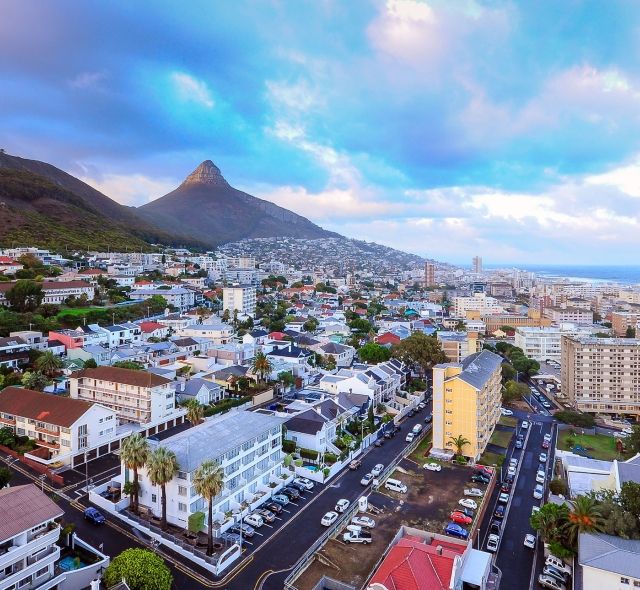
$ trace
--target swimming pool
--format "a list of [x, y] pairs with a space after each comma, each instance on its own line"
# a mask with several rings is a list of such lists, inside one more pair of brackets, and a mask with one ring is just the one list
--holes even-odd
[[64, 571], [71, 571], [82, 568], [87, 565], [84, 562], [80, 561], [78, 565], [74, 556], [67, 556], [60, 560], [58, 564], [59, 568]]
[[319, 471], [319, 467], [315, 465], [307, 465], [303, 467], [306, 469], [307, 469], [312, 472], [316, 472]]

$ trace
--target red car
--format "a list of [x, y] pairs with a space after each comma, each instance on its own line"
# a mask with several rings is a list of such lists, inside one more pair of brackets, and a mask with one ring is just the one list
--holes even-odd
[[550, 445], [549, 446], [549, 442], [545, 440], [545, 441], [542, 442], [542, 448], [544, 449], [548, 449]]
[[458, 511], [455, 511], [450, 514], [450, 520], [458, 524], [470, 524], [474, 520], [470, 517]]

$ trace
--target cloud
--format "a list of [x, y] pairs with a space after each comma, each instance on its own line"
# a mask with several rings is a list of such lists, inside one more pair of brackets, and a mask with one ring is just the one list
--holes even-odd
[[81, 72], [69, 81], [69, 85], [73, 88], [80, 89], [87, 89], [99, 87], [101, 82], [103, 82], [107, 77], [107, 73], [103, 71], [87, 71], [85, 72]]
[[209, 109], [215, 107], [215, 102], [212, 97], [209, 88], [205, 82], [183, 72], [175, 72], [170, 76], [173, 83], [179, 99], [185, 102], [193, 102]]
[[140, 206], [150, 201], [162, 196], [175, 189], [179, 183], [175, 179], [161, 178], [152, 178], [139, 174], [124, 175], [114, 174], [107, 174], [99, 178], [94, 178], [83, 176], [78, 177], [84, 182], [111, 198], [124, 205], [131, 206]]

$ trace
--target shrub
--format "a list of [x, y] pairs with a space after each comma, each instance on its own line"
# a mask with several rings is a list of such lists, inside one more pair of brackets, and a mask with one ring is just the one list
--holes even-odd
[[325, 453], [324, 458], [325, 462], [333, 464], [334, 463], [337, 461], [337, 456], [333, 453]]
[[552, 480], [549, 484], [549, 488], [552, 493], [557, 495], [561, 494], [566, 496], [567, 491], [567, 487], [564, 481], [556, 478]]
[[294, 441], [288, 440], [284, 440], [282, 444], [282, 448], [285, 453], [292, 453], [294, 452], [296, 448], [296, 444]]
[[556, 413], [555, 416], [559, 421], [576, 426], [587, 428], [595, 426], [595, 420], [593, 415], [569, 410], [565, 410]]
[[131, 590], [171, 590], [173, 583], [173, 576], [161, 557], [151, 551], [137, 548], [132, 548], [124, 551], [114, 558], [104, 573], [104, 580], [108, 587], [114, 586], [125, 579]]
[[241, 397], [239, 398], [227, 398], [220, 401], [205, 408], [204, 415], [208, 417], [229, 411], [231, 408], [239, 406], [244, 404], [250, 401], [252, 399], [249, 397]]
[[301, 448], [299, 452], [301, 457], [304, 458], [312, 460], [316, 460], [318, 457], [318, 452], [314, 450], [309, 449]]

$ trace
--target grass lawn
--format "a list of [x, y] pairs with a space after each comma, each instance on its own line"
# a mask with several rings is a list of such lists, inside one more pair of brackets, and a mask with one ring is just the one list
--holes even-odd
[[504, 462], [505, 456], [497, 454], [489, 451], [485, 451], [481, 456], [478, 462], [481, 464], [489, 466], [495, 465], [500, 466]]
[[57, 315], [58, 317], [63, 316], [82, 316], [91, 311], [101, 310], [104, 311], [107, 309], [104, 307], [92, 306], [94, 307], [70, 308], [66, 309], [62, 309]]
[[492, 435], [490, 439], [489, 444], [493, 444], [505, 448], [507, 448], [513, 436], [513, 432], [507, 431], [495, 430]]
[[432, 444], [432, 431], [430, 431], [421, 441], [414, 451], [407, 457], [420, 465], [423, 465], [426, 459], [425, 454]]
[[511, 427], [517, 427], [518, 423], [518, 419], [516, 417], [510, 416], [501, 416], [501, 417], [498, 422], [501, 425]]
[[[611, 436], [603, 435], [578, 434], [572, 437], [570, 432], [572, 432], [568, 430], [559, 433], [557, 443], [557, 448], [570, 451], [573, 446], [578, 445], [586, 448], [586, 453], [595, 459], [604, 460], [611, 460], [620, 458], [616, 449], [615, 438]], [[630, 457], [632, 453], [630, 451], [623, 453], [622, 457], [626, 458]]]

